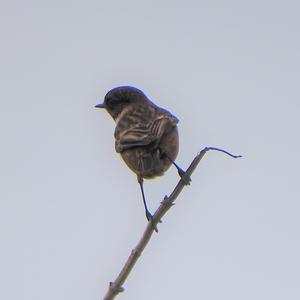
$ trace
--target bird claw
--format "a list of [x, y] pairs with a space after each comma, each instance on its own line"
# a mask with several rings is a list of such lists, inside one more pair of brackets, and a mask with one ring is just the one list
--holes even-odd
[[158, 230], [157, 226], [154, 221], [153, 215], [148, 211], [146, 211], [146, 217], [149, 223], [150, 221], [152, 226], [152, 227], [155, 232], [158, 232]]
[[185, 184], [186, 185], [190, 185], [191, 179], [191, 178], [186, 172], [181, 169], [178, 169], [178, 173], [181, 178], [181, 179]]

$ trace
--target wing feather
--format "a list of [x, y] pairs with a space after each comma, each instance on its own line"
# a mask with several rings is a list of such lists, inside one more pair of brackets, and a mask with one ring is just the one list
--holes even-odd
[[158, 144], [160, 140], [164, 133], [174, 127], [179, 122], [176, 118], [166, 115], [162, 115], [153, 121], [148, 124], [139, 124], [132, 128], [130, 128], [119, 133], [116, 137], [115, 148], [118, 153], [130, 148], [135, 147], [141, 147], [146, 146], [152, 143], [156, 143]]

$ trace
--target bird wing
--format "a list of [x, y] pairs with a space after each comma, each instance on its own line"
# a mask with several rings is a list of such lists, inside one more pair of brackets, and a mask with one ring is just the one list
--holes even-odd
[[174, 127], [178, 123], [178, 119], [172, 116], [168, 115], [162, 115], [158, 117], [158, 118], [147, 124], [136, 124], [135, 127], [130, 128], [119, 133], [116, 137], [115, 146], [116, 152], [120, 153], [125, 150], [134, 147], [140, 147], [149, 145], [151, 143], [159, 143], [160, 140], [164, 133]]

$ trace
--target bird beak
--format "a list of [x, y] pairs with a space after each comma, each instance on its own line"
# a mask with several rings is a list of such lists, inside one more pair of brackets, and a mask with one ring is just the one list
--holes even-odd
[[99, 109], [104, 108], [106, 107], [104, 103], [100, 104], [95, 105], [95, 108]]

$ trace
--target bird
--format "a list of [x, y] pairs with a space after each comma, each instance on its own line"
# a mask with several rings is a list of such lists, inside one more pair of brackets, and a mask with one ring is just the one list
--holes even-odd
[[126, 164], [136, 175], [140, 187], [147, 220], [153, 222], [153, 217], [148, 208], [145, 196], [143, 183], [145, 179], [151, 179], [164, 174], [172, 164], [176, 167], [179, 175], [183, 180], [185, 184], [189, 184], [191, 178], [175, 162], [179, 149], [179, 138], [177, 125], [180, 120], [167, 110], [156, 105], [138, 88], [130, 86], [119, 86], [108, 91], [104, 98], [104, 102], [95, 106], [97, 109], [105, 109], [116, 123], [114, 134], [115, 142], [115, 151], [120, 154]]

